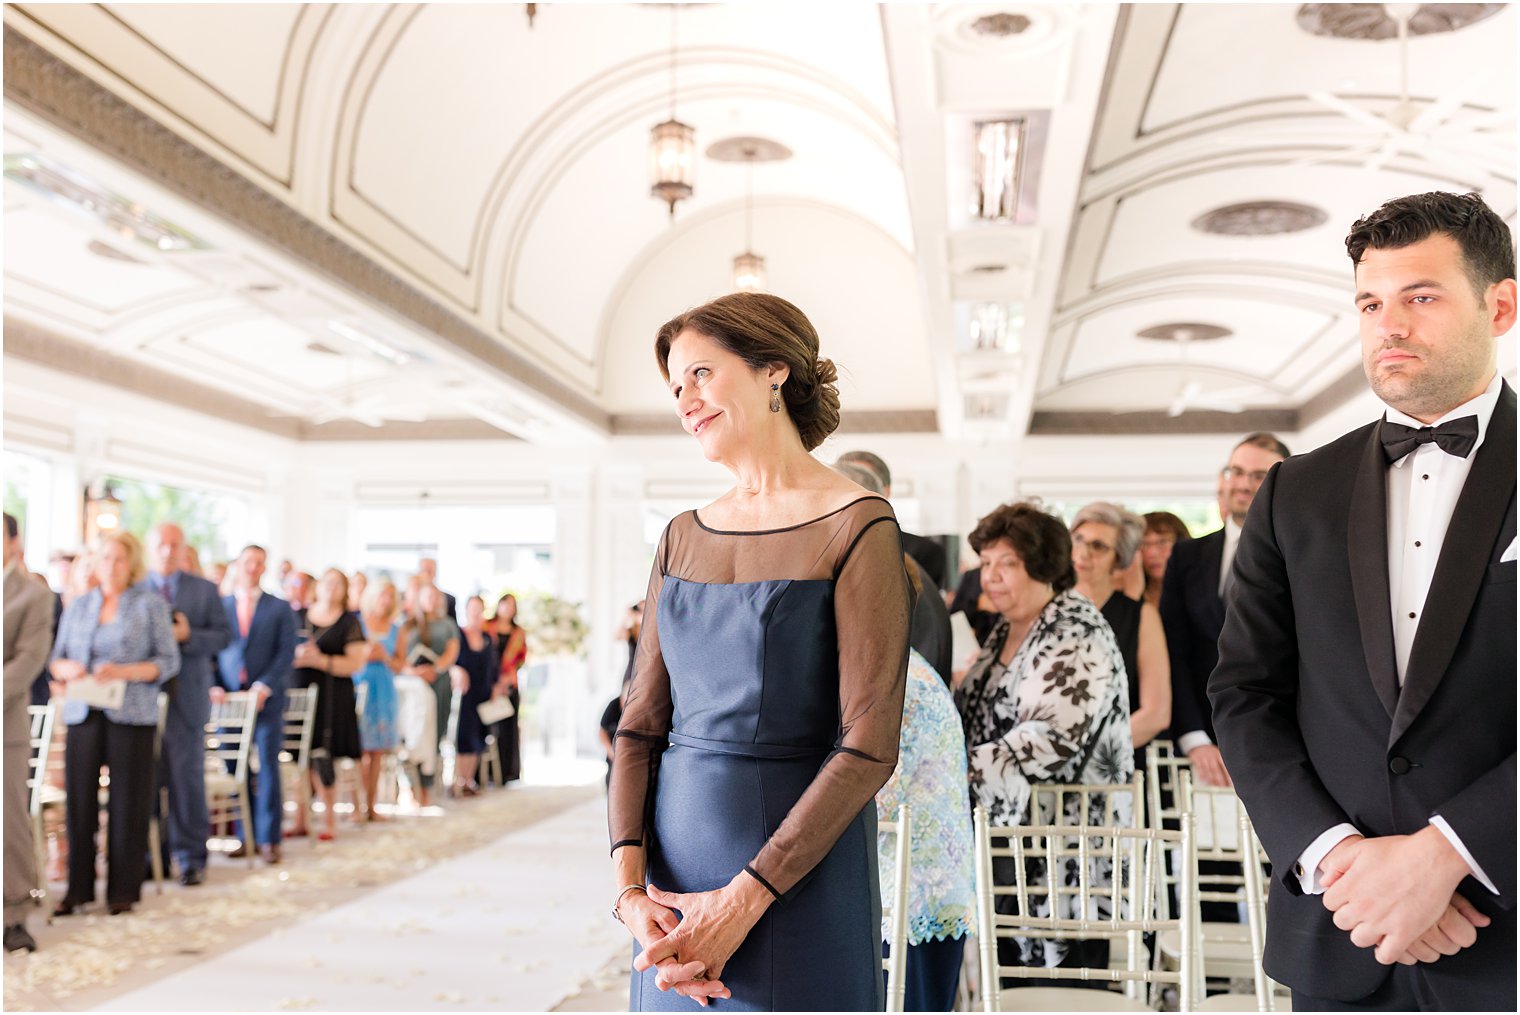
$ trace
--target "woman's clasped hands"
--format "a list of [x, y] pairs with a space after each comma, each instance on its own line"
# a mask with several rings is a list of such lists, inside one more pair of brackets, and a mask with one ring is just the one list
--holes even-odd
[[634, 968], [640, 972], [656, 968], [655, 986], [662, 990], [674, 989], [705, 1007], [710, 999], [726, 999], [732, 996], [720, 979], [723, 969], [770, 903], [770, 892], [742, 873], [729, 884], [714, 891], [694, 893], [670, 893], [651, 885], [647, 896], [631, 895], [623, 902], [624, 921], [644, 949], [634, 960]]

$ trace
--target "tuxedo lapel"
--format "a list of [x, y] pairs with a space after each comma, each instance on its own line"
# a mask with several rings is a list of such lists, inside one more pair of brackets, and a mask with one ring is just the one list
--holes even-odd
[[1391, 613], [1389, 580], [1386, 471], [1388, 467], [1380, 441], [1378, 426], [1370, 428], [1355, 475], [1350, 503], [1347, 545], [1353, 593], [1364, 656], [1374, 689], [1390, 718], [1395, 717], [1400, 696]]
[[1505, 384], [1452, 516], [1426, 599], [1426, 609], [1417, 629], [1390, 737], [1390, 745], [1409, 728], [1438, 686], [1455, 651], [1484, 578], [1516, 487], [1516, 400], [1513, 390]]
[[1204, 608], [1208, 613], [1212, 631], [1222, 630], [1225, 614], [1225, 607], [1220, 595], [1220, 579], [1225, 541], [1225, 530], [1221, 529], [1200, 538], [1201, 548], [1198, 564], [1202, 570], [1201, 583], [1207, 594], [1204, 600]]

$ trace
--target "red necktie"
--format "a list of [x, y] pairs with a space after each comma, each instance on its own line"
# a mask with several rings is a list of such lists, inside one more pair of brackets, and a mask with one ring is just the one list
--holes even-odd
[[[237, 614], [240, 636], [246, 643], [251, 624], [253, 603], [251, 594], [245, 591], [238, 594], [237, 601]], [[240, 685], [246, 689], [248, 685], [248, 675], [246, 665], [242, 670], [240, 677]]]

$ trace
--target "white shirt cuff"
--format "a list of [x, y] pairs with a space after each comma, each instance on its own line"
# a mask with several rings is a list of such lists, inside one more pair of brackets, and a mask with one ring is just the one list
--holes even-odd
[[1201, 730], [1197, 730], [1183, 735], [1177, 739], [1177, 748], [1184, 756], [1199, 746], [1212, 745], [1213, 742], [1207, 733]]
[[1344, 822], [1329, 829], [1316, 838], [1302, 853], [1294, 867], [1295, 874], [1305, 895], [1322, 894], [1325, 889], [1320, 883], [1320, 864], [1328, 853], [1346, 837], [1360, 834], [1354, 825]]
[[1446, 838], [1467, 864], [1474, 878], [1493, 894], [1498, 895], [1499, 891], [1482, 870], [1450, 825], [1439, 814], [1429, 818], [1429, 823], [1437, 828]]

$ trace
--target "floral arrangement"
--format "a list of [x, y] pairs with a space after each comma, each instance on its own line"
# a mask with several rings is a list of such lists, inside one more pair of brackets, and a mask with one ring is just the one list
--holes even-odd
[[547, 593], [533, 592], [519, 596], [520, 625], [526, 630], [529, 652], [539, 656], [577, 656], [581, 654], [587, 634], [587, 626], [580, 613], [580, 605]]

